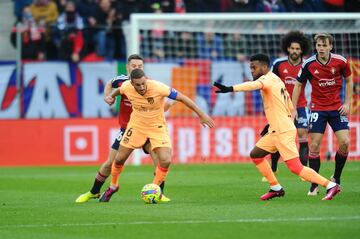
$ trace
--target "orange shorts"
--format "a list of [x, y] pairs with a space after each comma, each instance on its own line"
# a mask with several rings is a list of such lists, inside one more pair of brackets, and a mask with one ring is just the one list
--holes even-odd
[[134, 149], [137, 148], [141, 148], [149, 138], [151, 145], [151, 150], [158, 147], [164, 147], [171, 148], [172, 146], [167, 127], [166, 125], [161, 125], [150, 127], [143, 127], [133, 126], [129, 124], [121, 140], [120, 144], [125, 147]]
[[274, 152], [279, 151], [280, 154], [284, 161], [298, 157], [299, 157], [299, 153], [296, 144], [296, 134], [297, 134], [296, 130], [292, 130], [286, 132], [274, 135], [275, 134], [267, 134], [259, 140], [256, 144], [257, 147], [271, 153], [276, 153]]

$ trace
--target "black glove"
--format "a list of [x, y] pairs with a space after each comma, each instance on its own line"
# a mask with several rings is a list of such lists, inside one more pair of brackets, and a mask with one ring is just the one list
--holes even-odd
[[215, 91], [215, 93], [224, 93], [233, 92], [233, 86], [226, 86], [221, 84], [217, 82], [214, 82], [214, 84], [212, 84], [220, 90]]
[[269, 128], [269, 124], [267, 124], [261, 132], [260, 134], [262, 138], [264, 136], [268, 133]]

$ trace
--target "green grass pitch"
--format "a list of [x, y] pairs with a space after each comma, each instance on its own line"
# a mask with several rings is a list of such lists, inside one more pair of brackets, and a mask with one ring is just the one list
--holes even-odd
[[[120, 179], [121, 185], [119, 192], [115, 194], [110, 203], [99, 203], [96, 199], [80, 205], [73, 202], [78, 195], [89, 190], [99, 167], [42, 167], [20, 168], [0, 168], [0, 239], [31, 238], [41, 239], [94, 238], [165, 238], [169, 239], [202, 238], [262, 238], [266, 239], [277, 238], [301, 239], [318, 238], [331, 239], [360, 238], [360, 162], [348, 162], [344, 170], [342, 181], [343, 192], [332, 201], [322, 201], [325, 190], [321, 189], [319, 197], [306, 196], [309, 185], [290, 173], [282, 162], [279, 166], [278, 178], [286, 191], [285, 197], [263, 202], [258, 197], [268, 190], [268, 184], [261, 182], [260, 175], [253, 164], [195, 165], [173, 165], [167, 179], [165, 192], [172, 200], [169, 204], [146, 205], [140, 200], [140, 191], [143, 185], [152, 181], [152, 166], [127, 166]], [[334, 162], [323, 162], [321, 172], [325, 176], [330, 177], [334, 167]], [[107, 182], [102, 189], [106, 190]]]

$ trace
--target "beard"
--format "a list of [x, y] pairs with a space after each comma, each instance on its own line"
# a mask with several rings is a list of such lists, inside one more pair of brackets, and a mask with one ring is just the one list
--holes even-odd
[[292, 61], [297, 61], [300, 57], [300, 55], [295, 53], [293, 53], [288, 56], [290, 57]]

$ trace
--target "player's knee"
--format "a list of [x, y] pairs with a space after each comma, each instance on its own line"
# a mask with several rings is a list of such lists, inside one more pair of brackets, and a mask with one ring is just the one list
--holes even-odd
[[320, 142], [311, 142], [309, 146], [309, 150], [313, 152], [319, 152], [320, 144]]
[[344, 139], [339, 142], [339, 148], [340, 148], [342, 152], [348, 152], [350, 141], [350, 140], [348, 137]]
[[301, 163], [299, 159], [299, 157], [298, 157], [296, 158], [295, 158], [285, 161], [287, 166], [291, 172], [297, 175], [299, 175], [304, 166]]

